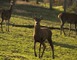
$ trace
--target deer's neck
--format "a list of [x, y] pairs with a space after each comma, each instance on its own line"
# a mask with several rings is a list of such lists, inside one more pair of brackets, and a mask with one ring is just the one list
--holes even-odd
[[35, 34], [38, 34], [40, 31], [40, 24], [35, 24], [34, 28], [35, 30]]
[[11, 5], [10, 7], [10, 11], [12, 14], [13, 6], [14, 5]]

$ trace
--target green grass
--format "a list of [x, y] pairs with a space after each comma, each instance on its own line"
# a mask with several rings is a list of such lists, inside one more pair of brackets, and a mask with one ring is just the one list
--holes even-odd
[[[11, 23], [19, 26], [15, 27], [17, 26], [10, 26], [10, 32], [7, 32], [5, 28], [5, 24], [4, 27], [4, 32], [3, 34], [0, 30], [0, 60], [40, 60], [40, 59], [39, 58], [34, 56], [33, 41], [33, 29], [34, 21], [33, 19], [31, 14], [30, 14], [31, 16], [27, 15], [27, 14], [22, 12], [21, 14], [16, 13], [15, 12], [12, 16], [10, 24]], [[71, 37], [62, 35], [60, 35], [60, 30], [56, 30], [54, 29], [52, 30], [53, 36], [52, 36], [55, 52], [55, 59], [53, 60], [76, 60], [77, 58], [77, 37], [75, 36], [75, 32], [73, 31], [71, 31]], [[50, 11], [50, 10], [43, 9], [45, 10], [42, 11], [41, 9], [40, 11], [38, 7], [38, 10], [37, 7], [32, 8], [34, 7], [32, 7], [24, 6], [21, 8], [21, 6], [19, 10], [22, 9], [21, 12], [23, 9], [26, 13], [26, 10], [29, 14], [29, 12], [39, 11], [39, 13], [39, 14], [37, 13], [37, 15], [38, 17], [40, 13], [41, 14], [41, 12], [43, 13], [42, 15], [44, 15], [44, 16], [43, 16], [44, 19], [41, 22], [42, 27], [43, 26], [54, 27], [58, 27], [58, 28], [60, 27], [60, 23], [57, 17], [58, 13], [62, 11], [63, 10], [58, 10], [61, 8], [59, 7], [54, 7], [54, 10]], [[48, 43], [49, 42], [45, 42], [46, 46], [47, 46], [45, 52], [45, 53], [42, 59], [41, 60], [48, 60], [52, 60], [52, 56], [51, 58], [52, 54], [51, 49]], [[43, 11], [44, 11], [47, 12], [46, 15], [49, 11], [50, 12], [49, 15], [50, 18], [47, 17], [43, 14], [45, 13]], [[37, 54], [39, 49], [39, 43], [37, 43]], [[68, 30], [67, 29], [66, 34], [68, 34]], [[27, 9], [26, 8], [22, 8], [25, 7], [27, 7]], [[50, 13], [53, 13], [55, 14], [50, 14]], [[19, 8], [18, 5], [17, 8]], [[68, 25], [69, 24], [65, 25], [68, 26]], [[45, 19], [44, 17], [45, 17], [46, 17], [46, 18]], [[33, 9], [35, 10], [32, 10]], [[26, 27], [23, 27], [24, 26]]]

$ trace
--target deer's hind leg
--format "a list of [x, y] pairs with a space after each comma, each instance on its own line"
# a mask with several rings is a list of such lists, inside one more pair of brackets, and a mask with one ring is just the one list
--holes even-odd
[[45, 43], [42, 43], [43, 47], [43, 50], [41, 55], [40, 58], [42, 58], [45, 50], [46, 48], [46, 47]]
[[52, 51], [52, 56], [54, 60], [54, 48], [51, 37], [50, 38], [49, 36], [48, 41], [51, 47]]

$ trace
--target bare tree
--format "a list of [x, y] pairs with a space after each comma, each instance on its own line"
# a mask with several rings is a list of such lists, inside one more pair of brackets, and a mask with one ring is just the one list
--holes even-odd
[[64, 0], [64, 7], [63, 5], [64, 9], [64, 12], [66, 12], [67, 0]]
[[52, 9], [53, 0], [50, 0], [50, 9]]

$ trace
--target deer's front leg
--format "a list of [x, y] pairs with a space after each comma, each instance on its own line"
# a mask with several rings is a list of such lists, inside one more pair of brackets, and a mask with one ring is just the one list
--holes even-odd
[[60, 33], [61, 35], [63, 30], [64, 35], [66, 35], [64, 31], [63, 25], [64, 27], [64, 22], [62, 22], [61, 27], [61, 29]]
[[77, 36], [77, 24], [75, 24], [75, 28], [76, 34]]
[[36, 42], [34, 42], [34, 53], [37, 58], [36, 49]]
[[70, 37], [71, 26], [71, 22], [69, 25], [69, 35]]
[[9, 33], [9, 24], [10, 20], [9, 19], [7, 24], [8, 26], [8, 30], [7, 30]]
[[42, 42], [43, 47], [43, 51], [41, 57], [43, 57], [44, 52], [46, 48], [46, 45], [43, 43]]
[[10, 32], [9, 31], [9, 20], [6, 20], [6, 31]]
[[1, 31], [3, 31], [3, 26], [2, 25], [4, 20], [2, 18], [1, 25]]

